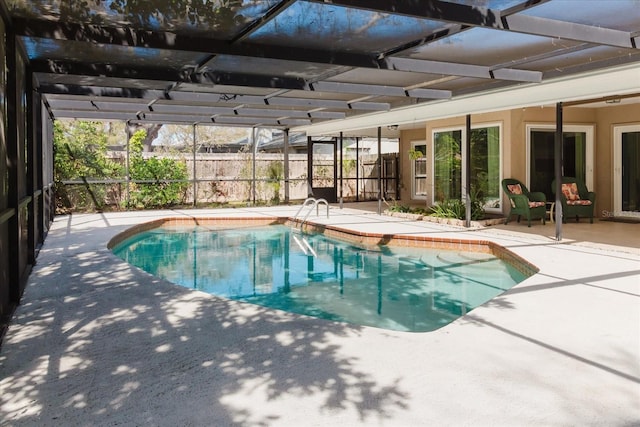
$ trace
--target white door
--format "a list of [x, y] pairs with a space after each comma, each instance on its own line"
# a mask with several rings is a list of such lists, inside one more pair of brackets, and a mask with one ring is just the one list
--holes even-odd
[[640, 217], [640, 125], [629, 125], [614, 127], [614, 216], [636, 216]]

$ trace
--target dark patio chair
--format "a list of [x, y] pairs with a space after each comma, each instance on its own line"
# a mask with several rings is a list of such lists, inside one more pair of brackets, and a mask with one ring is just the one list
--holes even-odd
[[517, 215], [517, 222], [520, 222], [521, 215], [527, 219], [529, 228], [531, 226], [531, 220], [539, 218], [542, 219], [542, 224], [545, 224], [546, 214], [546, 198], [543, 192], [530, 192], [525, 185], [516, 179], [507, 178], [502, 180], [502, 186], [505, 193], [509, 199], [510, 205], [510, 210], [505, 223], [507, 225], [512, 215]]
[[[562, 190], [560, 198], [562, 206], [563, 222], [568, 218], [575, 217], [578, 223], [580, 217], [588, 217], [593, 224], [594, 211], [596, 196], [595, 192], [589, 191], [584, 183], [574, 177], [562, 177], [561, 182], [561, 188]], [[552, 184], [552, 190], [555, 195], [555, 179]]]

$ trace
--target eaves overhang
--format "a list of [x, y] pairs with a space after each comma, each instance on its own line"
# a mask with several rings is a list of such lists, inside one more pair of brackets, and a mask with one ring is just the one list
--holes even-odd
[[397, 125], [401, 128], [414, 129], [424, 126], [427, 121], [521, 108], [529, 107], [552, 106], [560, 102], [569, 102], [640, 93], [640, 65], [634, 64], [579, 75], [554, 79], [535, 84], [524, 84], [519, 86], [489, 91], [483, 93], [454, 97], [448, 100], [440, 100], [417, 105], [394, 109], [386, 112], [373, 113], [339, 120], [293, 128], [292, 132], [305, 132], [310, 136], [342, 134], [364, 135], [379, 127]]

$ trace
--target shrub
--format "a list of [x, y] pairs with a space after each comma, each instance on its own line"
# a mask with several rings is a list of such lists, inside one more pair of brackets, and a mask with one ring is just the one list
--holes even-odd
[[284, 177], [284, 168], [282, 162], [278, 161], [273, 161], [269, 163], [267, 170], [268, 184], [272, 188], [273, 192], [273, 196], [271, 201], [277, 204], [280, 202], [280, 195], [281, 181]]
[[[447, 199], [432, 207], [431, 208], [431, 215], [440, 218], [454, 218], [464, 220], [466, 216], [466, 207], [464, 202], [459, 199]], [[472, 198], [471, 207], [471, 220], [475, 220], [482, 219], [484, 216], [483, 202], [478, 199]]]
[[146, 131], [142, 129], [135, 132], [130, 141], [130, 180], [143, 182], [131, 182], [130, 189], [129, 201], [130, 207], [141, 208], [153, 208], [168, 207], [182, 202], [188, 185], [187, 163], [166, 157], [162, 158], [152, 157], [147, 159], [143, 158], [143, 142], [146, 136]]

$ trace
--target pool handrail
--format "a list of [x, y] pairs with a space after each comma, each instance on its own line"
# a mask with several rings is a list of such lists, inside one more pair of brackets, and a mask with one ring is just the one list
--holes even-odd
[[318, 199], [314, 202], [313, 206], [307, 213], [300, 225], [300, 229], [302, 229], [309, 216], [313, 209], [313, 207], [316, 207], [316, 215], [319, 216], [319, 206], [322, 202], [326, 205], [327, 209], [327, 218], [329, 218], [329, 207], [328, 202], [324, 199]]
[[305, 206], [311, 203], [316, 203], [316, 199], [314, 197], [310, 197], [306, 199], [305, 200], [296, 213], [293, 218], [294, 218], [295, 221], [302, 210]]
[[300, 249], [303, 251], [304, 255], [306, 255], [308, 254], [308, 250], [305, 245], [304, 246], [295, 234], [292, 234], [294, 240]]
[[300, 224], [300, 229], [302, 229], [305, 222], [307, 221], [308, 217], [313, 209], [313, 207], [316, 207], [316, 215], [319, 216], [319, 208], [320, 204], [326, 205], [326, 217], [329, 218], [329, 205], [326, 199], [322, 198], [318, 199], [311, 197], [304, 200], [302, 205], [296, 213], [294, 220], [298, 219], [298, 216], [304, 207], [312, 203], [313, 205], [310, 210], [309, 210]]

